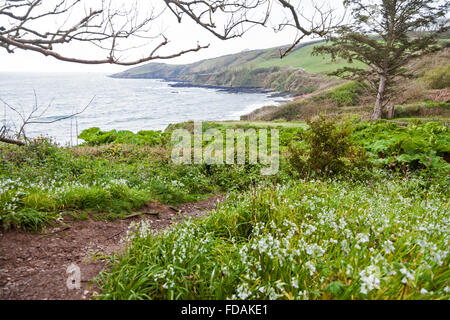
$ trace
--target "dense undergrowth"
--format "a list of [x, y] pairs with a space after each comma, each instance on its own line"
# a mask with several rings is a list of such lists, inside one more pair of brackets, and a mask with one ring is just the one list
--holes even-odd
[[[307, 129], [303, 126], [295, 127], [274, 126], [280, 131], [281, 159], [280, 172], [275, 176], [267, 177], [261, 176], [260, 165], [174, 165], [170, 158], [170, 131], [177, 128], [193, 129], [193, 122], [170, 127], [167, 132], [147, 132], [135, 134], [127, 131], [103, 132], [96, 128], [84, 131], [81, 136], [87, 141], [86, 145], [70, 148], [58, 147], [45, 140], [36, 140], [25, 147], [2, 145], [0, 155], [0, 221], [4, 228], [15, 227], [37, 231], [50, 222], [62, 219], [66, 214], [77, 218], [91, 216], [95, 218], [115, 219], [137, 209], [150, 200], [173, 204], [196, 201], [217, 193], [236, 190], [241, 191], [263, 181], [284, 182], [297, 177], [316, 177], [322, 170], [323, 176], [342, 175], [356, 179], [370, 179], [373, 167], [394, 171], [404, 176], [411, 172], [417, 172], [434, 178], [449, 175], [450, 134], [448, 128], [439, 123], [413, 124], [406, 128], [394, 123], [384, 122], [373, 123], [349, 122], [337, 125], [333, 121], [320, 118]], [[203, 129], [217, 128], [224, 133], [231, 127], [251, 130], [252, 125], [233, 125], [205, 123]]]
[[[126, 253], [112, 257], [109, 270], [99, 276], [98, 283], [102, 291], [97, 299], [448, 299], [450, 295], [450, 276], [448, 252], [449, 231], [448, 184], [449, 165], [442, 158], [450, 144], [448, 129], [441, 124], [431, 123], [403, 128], [396, 124], [383, 122], [354, 124], [351, 131], [348, 123], [339, 125], [323, 117], [311, 123], [308, 130], [299, 129], [289, 144], [308, 150], [305, 161], [311, 158], [316, 167], [310, 167], [317, 173], [314, 179], [292, 164], [300, 159], [288, 154], [290, 166], [284, 167], [290, 177], [278, 183], [262, 181], [245, 192], [233, 192], [207, 218], [190, 221], [161, 233], [154, 233], [149, 222], [132, 227], [124, 241], [128, 244]], [[367, 150], [363, 160], [355, 158], [354, 149], [358, 146]], [[341, 170], [327, 171], [325, 175], [317, 175], [318, 169], [333, 165]], [[329, 164], [323, 163], [328, 158]]]
[[405, 172], [413, 170], [421, 170], [431, 176], [444, 176], [450, 173], [449, 157], [450, 153], [450, 132], [448, 127], [438, 122], [428, 122], [424, 124], [411, 124], [405, 127], [395, 123], [390, 123], [386, 121], [380, 121], [377, 123], [360, 123], [353, 127], [352, 139], [370, 153], [374, 162], [390, 168], [399, 170]]
[[243, 189], [261, 177], [258, 165], [223, 166], [196, 165], [190, 166], [178, 166], [171, 163], [167, 149], [161, 146], [153, 147], [124, 144], [111, 144], [93, 147], [85, 146], [71, 148], [62, 148], [43, 140], [38, 140], [24, 147], [2, 146], [0, 154], [0, 222], [5, 228], [16, 227], [36, 231], [44, 227], [46, 223], [57, 220], [69, 215], [76, 219], [91, 216], [98, 219], [116, 219], [140, 207], [150, 200], [157, 200], [163, 203], [174, 204], [197, 201], [218, 193], [234, 189], [238, 190]]
[[387, 176], [371, 184], [330, 180], [320, 181], [291, 181], [283, 185], [266, 186], [243, 194], [231, 194], [207, 219], [188, 222], [171, 230], [156, 234], [151, 231], [151, 224], [143, 223], [137, 227], [138, 232], [128, 235], [129, 246], [124, 254], [113, 257], [109, 271], [100, 277], [101, 299], [446, 299], [450, 298], [448, 258], [449, 224], [447, 195], [433, 186], [425, 187], [422, 180], [414, 178], [405, 180]]
[[395, 106], [395, 118], [420, 117], [439, 117], [448, 118], [448, 115], [450, 115], [450, 102], [443, 102], [423, 101], [425, 102], [403, 105]]
[[[68, 148], [56, 146], [45, 140], [36, 140], [25, 147], [1, 145], [0, 160], [0, 221], [3, 227], [38, 231], [69, 216], [75, 219], [118, 219], [152, 200], [172, 204], [198, 200], [224, 191], [228, 194], [225, 201], [203, 219], [191, 220], [159, 233], [153, 232], [150, 222], [132, 226], [126, 238], [126, 251], [111, 257], [108, 269], [98, 277], [101, 299], [450, 299], [449, 238], [449, 210], [448, 206], [450, 135], [449, 128], [440, 122], [412, 123], [408, 126], [386, 121], [371, 123], [349, 120], [338, 123], [324, 116], [304, 125], [292, 127], [274, 124], [272, 128], [280, 129], [281, 163], [278, 175], [266, 177], [261, 175], [259, 165], [174, 165], [170, 160], [170, 131], [180, 127], [192, 131], [193, 122], [170, 126], [166, 132], [103, 132], [96, 128], [83, 132], [84, 145]], [[223, 132], [230, 128], [252, 129], [258, 126], [250, 124], [204, 123], [203, 129], [216, 128]]]
[[359, 82], [351, 81], [340, 85], [332, 89], [317, 94], [310, 98], [291, 102], [273, 110], [273, 111], [258, 118], [258, 120], [266, 120], [271, 121], [281, 119], [288, 121], [297, 120], [305, 120], [314, 117], [321, 113], [332, 113], [340, 110], [344, 110], [345, 107], [353, 107], [357, 106], [363, 102], [363, 99], [368, 90], [367, 86]]

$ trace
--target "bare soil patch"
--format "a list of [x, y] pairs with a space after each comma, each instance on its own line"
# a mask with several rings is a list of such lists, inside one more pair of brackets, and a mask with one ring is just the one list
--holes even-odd
[[[122, 250], [125, 245], [119, 241], [125, 235], [131, 223], [150, 219], [153, 229], [158, 230], [166, 228], [189, 217], [199, 217], [205, 215], [211, 210], [215, 209], [217, 201], [221, 201], [224, 197], [219, 195], [200, 202], [184, 204], [178, 207], [172, 207], [155, 202], [149, 203], [138, 211], [140, 215], [131, 215], [125, 219], [111, 222], [90, 220], [66, 222], [71, 228], [66, 229], [59, 227], [48, 228], [44, 234], [37, 234], [14, 230], [0, 234], [0, 300], [58, 300], [89, 299], [96, 288], [95, 284], [92, 280], [105, 267], [105, 261], [102, 257]], [[66, 273], [67, 267], [73, 263], [81, 268], [81, 289], [68, 290], [66, 283], [69, 274]]]

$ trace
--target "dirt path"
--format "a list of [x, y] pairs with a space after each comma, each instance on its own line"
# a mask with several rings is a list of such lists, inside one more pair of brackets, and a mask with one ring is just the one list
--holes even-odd
[[[48, 235], [28, 233], [15, 230], [0, 234], [0, 300], [31, 299], [88, 299], [96, 289], [91, 280], [103, 269], [105, 262], [101, 257], [122, 250], [123, 244], [119, 241], [126, 233], [131, 222], [146, 220], [151, 220], [151, 224], [155, 230], [160, 230], [168, 227], [174, 223], [188, 217], [200, 217], [216, 207], [216, 202], [222, 200], [222, 196], [215, 197], [196, 203], [184, 204], [177, 208], [181, 210], [181, 214], [176, 212], [173, 208], [156, 203], [150, 203], [139, 211], [143, 213], [159, 213], [159, 217], [147, 214], [113, 222], [97, 221], [93, 220], [70, 222], [70, 229], [61, 231], [61, 228], [50, 228], [46, 231]], [[69, 274], [66, 273], [67, 267], [73, 263], [81, 268], [81, 289], [68, 290], [66, 283]]]

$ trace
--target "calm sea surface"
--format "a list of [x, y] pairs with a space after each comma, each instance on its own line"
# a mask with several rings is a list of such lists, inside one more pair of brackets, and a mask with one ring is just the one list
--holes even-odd
[[[36, 92], [38, 106], [43, 110], [50, 104], [48, 110], [39, 120], [50, 121], [83, 109], [93, 97], [94, 99], [87, 110], [75, 119], [70, 119], [51, 124], [31, 125], [27, 127], [27, 135], [31, 137], [48, 136], [61, 144], [76, 143], [77, 125], [78, 132], [91, 127], [99, 127], [103, 130], [129, 130], [135, 132], [142, 130], [164, 130], [169, 124], [192, 120], [204, 121], [211, 120], [238, 120], [240, 116], [265, 105], [276, 105], [280, 103], [281, 98], [270, 98], [268, 94], [258, 93], [228, 93], [212, 89], [198, 88], [173, 88], [166, 82], [150, 79], [110, 79], [106, 74], [88, 73], [0, 73], [0, 98], [16, 109], [28, 114], [35, 102], [34, 92]], [[0, 119], [2, 123], [20, 123], [18, 116], [12, 112], [0, 102]]]

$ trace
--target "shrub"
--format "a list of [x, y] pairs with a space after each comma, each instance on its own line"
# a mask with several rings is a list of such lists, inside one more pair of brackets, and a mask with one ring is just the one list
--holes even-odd
[[314, 121], [308, 121], [310, 129], [303, 134], [303, 144], [295, 146], [291, 143], [289, 161], [294, 172], [298, 173], [302, 177], [313, 175], [325, 176], [350, 173], [354, 169], [360, 169], [368, 166], [367, 158], [364, 151], [351, 143], [350, 138], [351, 131], [348, 125], [343, 125], [339, 126], [333, 119], [328, 119], [322, 115]]
[[444, 66], [436, 69], [431, 70], [425, 73], [424, 78], [425, 82], [427, 82], [431, 89], [443, 89], [449, 87], [450, 87], [450, 64], [448, 64]]
[[93, 128], [87, 129], [81, 132], [78, 138], [85, 140], [87, 144], [92, 146], [113, 143], [123, 143], [141, 145], [155, 146], [167, 142], [168, 138], [167, 134], [163, 133], [160, 131], [140, 131], [136, 134], [130, 131], [122, 130], [124, 131], [118, 131], [114, 130], [108, 131], [101, 131], [99, 128], [95, 127]]
[[379, 121], [374, 123], [361, 122], [353, 128], [352, 138], [354, 142], [363, 146], [369, 153], [374, 162], [391, 169], [399, 170], [403, 171], [427, 169], [431, 175], [441, 176], [450, 173], [450, 165], [443, 159], [446, 154], [450, 153], [450, 132], [448, 128], [437, 122], [429, 122], [425, 124], [412, 124], [407, 127], [402, 127], [395, 123], [383, 121]]
[[317, 90], [318, 90], [319, 87], [316, 85], [307, 85], [309, 86], [297, 88], [296, 93], [300, 95], [312, 93]]
[[400, 118], [407, 117], [411, 117], [418, 116], [416, 117], [437, 116], [441, 116], [445, 114], [450, 111], [450, 103], [446, 102], [438, 102], [428, 101], [422, 103], [409, 105], [397, 106], [395, 108], [395, 117]]
[[319, 95], [313, 99], [317, 101], [329, 99], [339, 107], [346, 106], [355, 106], [359, 103], [361, 95], [364, 93], [365, 87], [362, 83], [355, 81], [351, 81], [326, 92], [326, 93]]
[[47, 139], [43, 139], [39, 138], [33, 140], [29, 143], [24, 146], [14, 146], [10, 145], [4, 149], [0, 155], [4, 160], [18, 166], [26, 164], [43, 164], [53, 159], [57, 159], [62, 160], [65, 156], [61, 149], [51, 141]]

